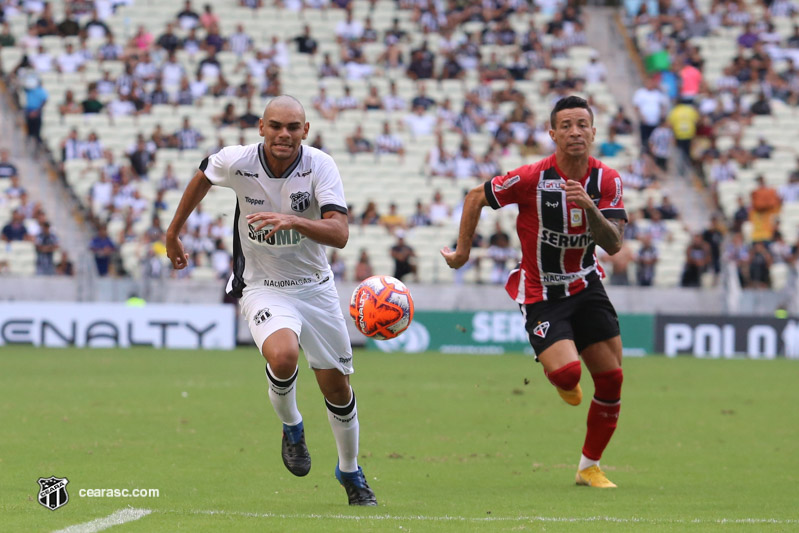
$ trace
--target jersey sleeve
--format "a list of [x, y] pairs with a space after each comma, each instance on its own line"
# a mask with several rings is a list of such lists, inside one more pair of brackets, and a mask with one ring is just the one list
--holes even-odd
[[524, 168], [519, 168], [509, 172], [505, 175], [497, 176], [485, 182], [484, 188], [486, 197], [489, 204], [493, 209], [498, 209], [506, 205], [523, 203], [528, 196], [527, 194], [530, 184], [529, 172], [525, 172]]
[[203, 160], [199, 167], [211, 184], [224, 187], [231, 187], [229, 172], [232, 160], [231, 147], [224, 147], [218, 152], [209, 156]]
[[614, 170], [610, 170], [602, 180], [600, 191], [601, 195], [598, 207], [602, 214], [607, 218], [614, 218], [627, 220], [627, 216], [623, 201], [623, 190], [622, 181], [618, 173]]
[[330, 211], [334, 211], [347, 214], [347, 206], [343, 190], [343, 183], [338, 169], [333, 159], [328, 156], [321, 160], [321, 163], [315, 173], [316, 180], [315, 191], [316, 199], [322, 215]]

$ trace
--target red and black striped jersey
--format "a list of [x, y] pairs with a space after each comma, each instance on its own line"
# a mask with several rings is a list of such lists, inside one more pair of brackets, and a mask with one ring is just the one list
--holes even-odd
[[[505, 289], [516, 302], [524, 304], [567, 297], [583, 290], [589, 283], [605, 276], [595, 254], [595, 246], [584, 210], [572, 202], [567, 203], [562, 185], [566, 182], [553, 154], [544, 160], [518, 168], [503, 176], [497, 176], [485, 183], [486, 198], [494, 210], [509, 204], [518, 204], [517, 231], [521, 243], [522, 259], [520, 266], [511, 272]], [[580, 182], [605, 217], [627, 219], [622, 198], [622, 184], [618, 172], [593, 158], [589, 158], [589, 169]]]

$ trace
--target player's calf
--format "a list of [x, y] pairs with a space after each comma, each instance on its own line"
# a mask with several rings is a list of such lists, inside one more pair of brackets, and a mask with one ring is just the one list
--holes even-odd
[[[582, 472], [587, 472], [589, 468], [594, 467], [599, 471], [599, 461], [616, 428], [620, 410], [620, 396], [623, 379], [623, 373], [621, 367], [612, 370], [591, 375], [595, 384], [595, 393], [590, 406], [587, 419], [587, 430], [581, 458], [578, 468], [578, 479]], [[603, 483], [600, 478], [593, 486]]]
[[349, 395], [349, 401], [344, 405], [336, 405], [325, 399], [329, 421], [336, 443], [341, 468], [347, 473], [358, 469], [357, 459], [359, 448], [359, 425], [355, 395], [350, 388]]

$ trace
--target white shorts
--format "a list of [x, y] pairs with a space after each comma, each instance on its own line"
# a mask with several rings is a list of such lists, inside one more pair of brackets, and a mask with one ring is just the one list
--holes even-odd
[[265, 288], [246, 288], [240, 302], [241, 312], [246, 318], [252, 336], [260, 351], [266, 339], [277, 330], [287, 328], [295, 332], [310, 367], [314, 369], [337, 369], [343, 374], [348, 375], [353, 373], [351, 344], [335, 285], [332, 280], [325, 285], [324, 290], [299, 292], [296, 295]]

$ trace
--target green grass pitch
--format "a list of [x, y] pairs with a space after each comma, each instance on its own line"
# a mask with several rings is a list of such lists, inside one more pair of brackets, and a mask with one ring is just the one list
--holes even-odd
[[[113, 527], [111, 531], [172, 532], [266, 531], [270, 532], [399, 531], [799, 531], [799, 416], [799, 367], [795, 361], [705, 360], [655, 357], [627, 359], [620, 425], [602, 461], [617, 490], [600, 490], [574, 486], [574, 474], [583, 439], [587, 402], [576, 408], [563, 404], [531, 357], [356, 352], [354, 381], [361, 426], [361, 464], [381, 504], [376, 508], [350, 508], [332, 473], [337, 459], [324, 405], [310, 369], [302, 362], [298, 395], [314, 466], [307, 478], [293, 478], [280, 461], [280, 426], [268, 401], [262, 360], [254, 348], [225, 352], [198, 351], [41, 349], [7, 346], [0, 348], [0, 531], [49, 531], [104, 518], [123, 508], [149, 510], [148, 516]], [[37, 503], [38, 477], [67, 476], [70, 502], [54, 512]], [[159, 498], [80, 498], [80, 488], [158, 488]], [[584, 370], [582, 383], [588, 399], [594, 387]]]

